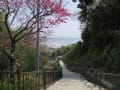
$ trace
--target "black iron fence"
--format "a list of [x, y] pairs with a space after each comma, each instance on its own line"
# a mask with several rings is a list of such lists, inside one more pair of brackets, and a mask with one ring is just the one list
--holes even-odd
[[120, 90], [120, 74], [107, 73], [101, 72], [97, 70], [89, 69], [88, 68], [84, 70], [87, 70], [83, 72], [84, 71], [80, 69], [82, 68], [77, 68], [67, 67], [72, 71], [74, 71], [80, 73], [82, 77], [83, 77], [89, 81], [94, 83], [94, 84], [99, 86], [99, 90], [102, 90], [102, 87], [106, 88], [108, 90]]
[[94, 83], [94, 84], [99, 86], [99, 90], [101, 90], [102, 87], [104, 87], [109, 90], [120, 90], [120, 74], [105, 73], [102, 73], [98, 72], [100, 73], [96, 72], [98, 73], [94, 72], [83, 72], [85, 73], [81, 73], [86, 79]]
[[39, 72], [34, 71], [32, 72], [20, 72], [18, 69], [18, 71], [14, 73], [15, 81], [15, 83], [11, 83], [10, 80], [10, 72], [0, 72], [0, 90], [39, 90], [43, 88], [44, 89], [51, 84], [53, 84], [53, 83], [61, 78], [62, 78], [62, 72], [60, 71], [50, 70], [42, 69], [44, 70], [40, 70]]

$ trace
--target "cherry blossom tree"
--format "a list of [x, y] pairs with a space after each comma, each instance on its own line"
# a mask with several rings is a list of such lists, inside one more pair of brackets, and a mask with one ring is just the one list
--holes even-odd
[[[44, 33], [48, 32], [43, 29], [45, 28], [49, 28], [51, 26], [55, 26], [55, 25], [66, 21], [71, 14], [70, 13], [63, 5], [63, 1], [61, 0], [0, 0], [0, 12], [2, 12], [4, 16], [4, 20], [0, 22], [4, 24], [6, 28], [6, 31], [8, 35], [10, 43], [8, 44], [10, 45], [9, 50], [5, 48], [2, 47], [2, 45], [0, 45], [0, 51], [1, 49], [8, 58], [9, 58], [10, 62], [10, 72], [13, 73], [15, 69], [14, 69], [16, 65], [16, 45], [19, 41], [29, 35], [39, 33], [37, 32]], [[13, 79], [13, 74], [11, 74], [11, 79]], [[37, 26], [39, 27], [36, 27]]]

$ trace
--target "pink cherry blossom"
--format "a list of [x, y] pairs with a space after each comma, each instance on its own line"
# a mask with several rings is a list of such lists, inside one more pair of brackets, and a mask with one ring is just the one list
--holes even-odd
[[[43, 22], [41, 23], [45, 25], [43, 26], [48, 25], [55, 26], [56, 24], [65, 23], [66, 23], [67, 20], [70, 15], [71, 17], [71, 13], [64, 7], [63, 6], [62, 0], [39, 0], [40, 8], [41, 12], [43, 9], [44, 13], [43, 11], [42, 14], [40, 16], [46, 13], [47, 12], [48, 12], [52, 15], [44, 16], [40, 19], [42, 20], [39, 20]], [[16, 13], [18, 14], [16, 14], [17, 16], [17, 20], [21, 21], [21, 23], [25, 22], [25, 18], [27, 17], [27, 18], [29, 17], [30, 19], [32, 15], [28, 12], [31, 12], [27, 10], [29, 9], [27, 8], [31, 8], [31, 10], [36, 9], [37, 9], [38, 4], [38, 0], [1, 0], [0, 3], [0, 10], [2, 7], [3, 13], [7, 13], [8, 12], [8, 8], [8, 6], [10, 10], [9, 11], [10, 12], [12, 12], [11, 16], [12, 14], [12, 16]], [[33, 22], [29, 23], [31, 24], [35, 21], [31, 20]], [[18, 12], [18, 7], [20, 7], [19, 11]], [[23, 21], [22, 19], [21, 17], [23, 17]], [[9, 17], [12, 18], [14, 17]], [[44, 17], [44, 21], [43, 18], [43, 17]]]

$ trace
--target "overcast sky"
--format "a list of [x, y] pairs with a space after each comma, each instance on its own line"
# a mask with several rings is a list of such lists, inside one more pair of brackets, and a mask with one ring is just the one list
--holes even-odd
[[[80, 27], [80, 23], [77, 19], [77, 16], [73, 16], [66, 22], [68, 23], [63, 23], [57, 26], [53, 29], [53, 33], [49, 36], [54, 37], [71, 37], [80, 38], [80, 34], [81, 32]], [[80, 11], [79, 10], [77, 7], [77, 3], [73, 3], [72, 0], [64, 0], [65, 2], [68, 1], [69, 2], [66, 7], [69, 9], [72, 14], [76, 14]]]

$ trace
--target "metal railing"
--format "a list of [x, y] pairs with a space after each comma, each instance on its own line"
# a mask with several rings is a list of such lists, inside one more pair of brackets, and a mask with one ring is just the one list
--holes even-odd
[[105, 73], [102, 73], [98, 72], [100, 73], [92, 72], [84, 72], [82, 73], [81, 73], [86, 79], [94, 83], [94, 84], [99, 86], [99, 90], [101, 90], [102, 87], [104, 87], [108, 89], [109, 90], [120, 90], [120, 74]]
[[94, 83], [94, 84], [99, 86], [99, 90], [102, 90], [102, 87], [106, 88], [108, 90], [120, 90], [120, 74], [107, 73], [101, 72], [100, 71], [91, 69], [92, 70], [87, 69], [89, 70], [85, 69], [87, 70], [83, 72], [81, 69], [82, 68], [78, 68], [68, 67], [70, 70], [75, 71], [81, 74], [82, 78], [83, 77], [89, 81]]
[[62, 72], [60, 71], [50, 70], [42, 69], [44, 70], [40, 70], [39, 72], [34, 71], [32, 72], [20, 72], [18, 69], [18, 71], [14, 73], [15, 81], [15, 83], [11, 83], [10, 80], [10, 72], [0, 72], [0, 90], [39, 90], [43, 88], [44, 89], [46, 89], [46, 87], [52, 84], [61, 78], [62, 78]]

